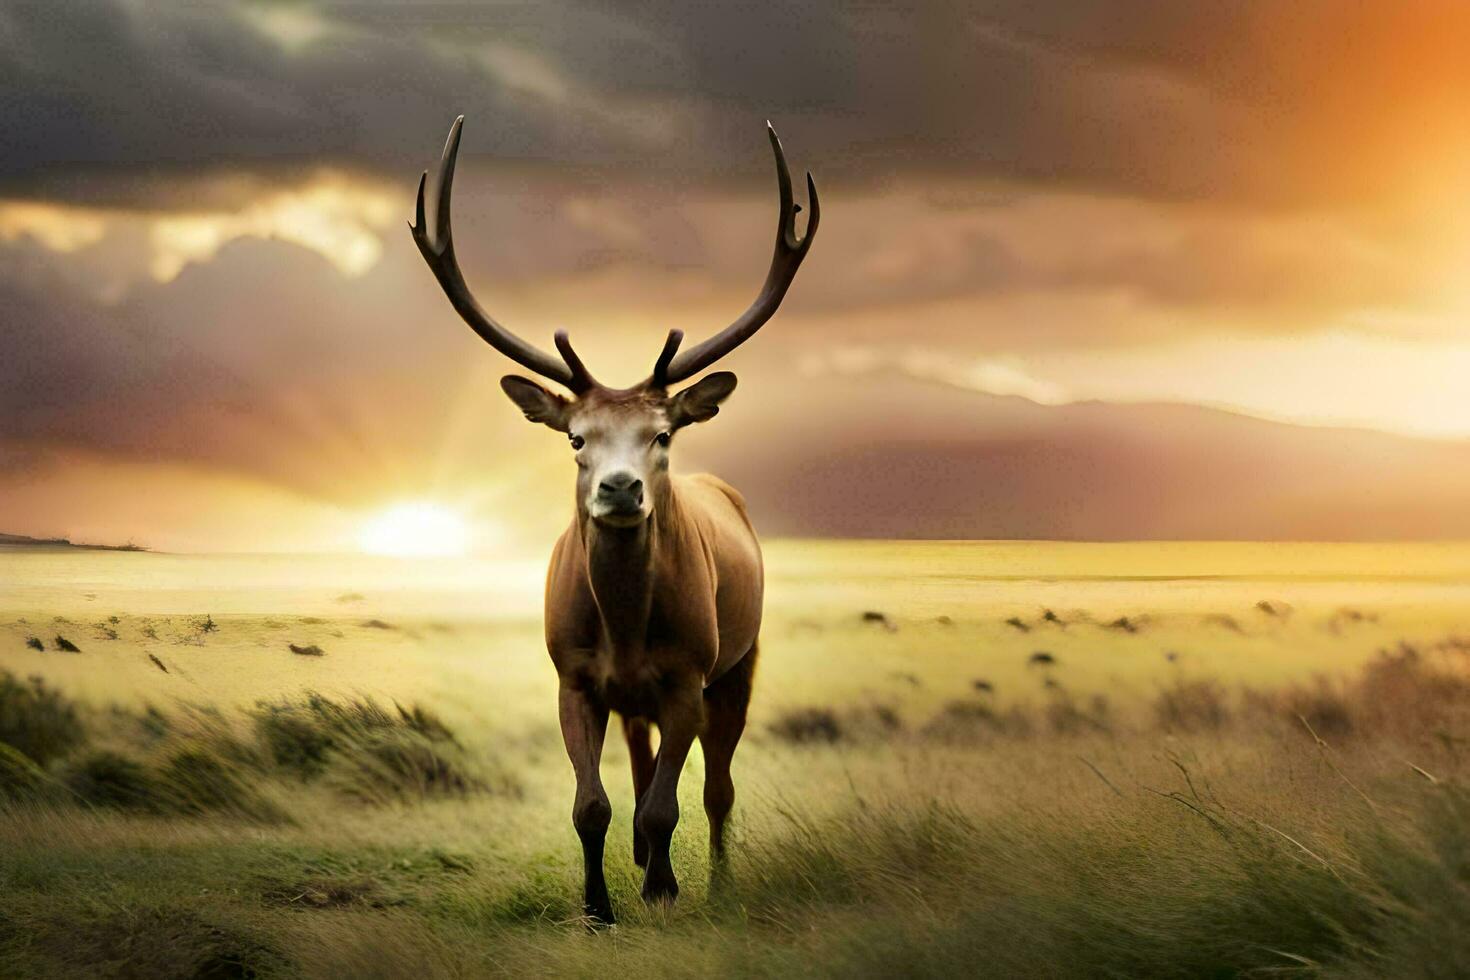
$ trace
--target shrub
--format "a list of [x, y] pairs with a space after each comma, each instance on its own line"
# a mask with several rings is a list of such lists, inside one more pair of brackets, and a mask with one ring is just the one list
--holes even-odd
[[978, 738], [1007, 737], [1021, 738], [1029, 736], [1035, 727], [1032, 719], [1025, 709], [1018, 706], [1002, 711], [981, 700], [955, 700], [950, 702], [924, 727], [923, 732], [928, 737], [954, 741], [970, 741]]
[[1461, 671], [1434, 666], [1412, 646], [1401, 644], [1398, 652], [1383, 652], [1365, 667], [1360, 678], [1348, 693], [1360, 726], [1376, 732], [1388, 732], [1411, 738], [1438, 730], [1460, 728], [1470, 713], [1470, 679]]
[[160, 784], [154, 775], [143, 765], [116, 752], [104, 750], [90, 754], [71, 768], [66, 777], [66, 785], [81, 800], [91, 805], [131, 810], [157, 810], [160, 805]]
[[1343, 682], [1320, 678], [1310, 685], [1296, 685], [1273, 691], [1245, 691], [1245, 705], [1249, 710], [1284, 721], [1290, 729], [1308, 737], [1307, 726], [1319, 738], [1332, 740], [1391, 737], [1421, 742], [1438, 740], [1446, 732], [1460, 731], [1470, 719], [1470, 680], [1459, 665], [1436, 663], [1408, 644], [1401, 644], [1397, 650], [1380, 652], [1354, 679]]
[[[254, 713], [255, 729], [265, 745], [273, 764], [307, 781], [329, 774], [331, 785], [344, 795], [360, 802], [377, 804], [442, 795], [456, 795], [490, 787], [468, 772], [454, 733], [434, 714], [418, 706], [407, 708], [395, 704], [391, 711], [370, 698], [338, 701], [313, 692], [303, 700], [260, 704]], [[512, 792], [517, 790], [513, 780], [502, 778], [497, 788]]]
[[1282, 693], [1278, 699], [1282, 711], [1293, 721], [1301, 720], [1306, 722], [1317, 735], [1325, 738], [1349, 736], [1354, 731], [1355, 723], [1353, 709], [1343, 691], [1328, 684], [1325, 680], [1320, 680], [1314, 687], [1290, 689]]
[[286, 818], [280, 809], [257, 794], [216, 756], [205, 749], [194, 747], [177, 751], [161, 769], [162, 798], [168, 808], [179, 813], [199, 815], [211, 812], [228, 811], [250, 819], [265, 822], [280, 822]]
[[340, 754], [333, 777], [334, 787], [344, 795], [363, 803], [378, 805], [437, 796], [462, 795], [484, 787], [480, 782], [466, 773], [463, 767], [418, 733], [400, 730], [380, 732], [351, 746], [350, 750]]
[[45, 785], [45, 775], [36, 763], [19, 750], [0, 741], [0, 799], [8, 799], [15, 800], [28, 798], [39, 793]]
[[836, 743], [845, 737], [844, 728], [835, 712], [828, 708], [816, 707], [802, 707], [787, 710], [768, 726], [771, 733], [779, 739], [796, 744]]
[[255, 714], [255, 727], [275, 765], [291, 771], [306, 780], [321, 774], [326, 768], [328, 754], [334, 743], [331, 732], [319, 723], [318, 719], [292, 705], [264, 705]]
[[1062, 735], [1073, 735], [1085, 732], [1108, 732], [1110, 708], [1106, 698], [1101, 695], [1096, 695], [1090, 699], [1087, 708], [1081, 707], [1071, 695], [1063, 691], [1053, 695], [1046, 707], [1044, 713], [1048, 727], [1054, 733]]
[[432, 712], [416, 704], [407, 709], [396, 703], [395, 704], [400, 720], [411, 729], [433, 740], [445, 741], [458, 745], [457, 740], [450, 729]]
[[1219, 684], [1211, 680], [1190, 680], [1180, 679], [1159, 692], [1153, 703], [1153, 711], [1158, 725], [1168, 732], [1193, 732], [1218, 730], [1228, 723], [1230, 716], [1226, 693]]
[[12, 747], [41, 767], [66, 754], [85, 740], [85, 734], [74, 705], [54, 690], [47, 687], [41, 678], [33, 677], [24, 683], [8, 673], [0, 672], [0, 742]]

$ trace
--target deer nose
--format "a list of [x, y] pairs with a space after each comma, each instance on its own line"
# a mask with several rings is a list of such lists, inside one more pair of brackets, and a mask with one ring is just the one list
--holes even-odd
[[641, 505], [643, 484], [641, 480], [636, 478], [632, 473], [623, 471], [608, 475], [601, 480], [599, 486], [599, 495], [605, 499], [618, 498], [629, 499]]

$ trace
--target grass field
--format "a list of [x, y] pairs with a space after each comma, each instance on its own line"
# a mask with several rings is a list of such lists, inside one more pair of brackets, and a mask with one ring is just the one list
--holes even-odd
[[615, 812], [607, 865], [620, 927], [589, 936], [577, 920], [581, 856], [569, 821], [573, 784], [555, 724], [554, 678], [539, 637], [540, 563], [306, 557], [199, 557], [22, 548], [0, 555], [0, 976], [238, 976], [719, 975], [1228, 976], [1249, 973], [1451, 977], [1470, 973], [1470, 547], [1462, 545], [944, 544], [777, 542], [769, 546], [767, 618], [750, 728], [736, 759], [735, 856], [728, 879], [708, 882], [697, 749], [685, 774], [675, 856], [683, 890], [675, 909], [644, 909], [637, 898], [626, 753], [613, 741], [603, 767]]

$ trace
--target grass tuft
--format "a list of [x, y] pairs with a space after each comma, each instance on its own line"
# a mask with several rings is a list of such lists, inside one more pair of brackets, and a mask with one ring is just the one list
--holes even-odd
[[437, 796], [455, 796], [486, 789], [517, 793], [516, 782], [502, 773], [496, 781], [471, 773], [469, 761], [450, 729], [435, 714], [419, 706], [386, 708], [370, 698], [337, 701], [319, 694], [310, 694], [303, 699], [259, 704], [253, 714], [255, 729], [274, 765], [306, 782], [329, 775], [328, 783], [346, 798], [369, 804], [415, 801]]
[[[241, 716], [195, 705], [146, 714], [76, 708], [50, 690], [12, 681], [1, 704], [29, 718], [68, 718], [80, 733], [44, 765], [0, 740], [0, 794], [26, 801], [5, 807], [0, 831], [0, 975], [247, 976], [687, 975], [798, 976], [1238, 976], [1288, 974], [1350, 977], [1470, 975], [1470, 807], [1464, 746], [1470, 722], [1465, 645], [1393, 647], [1356, 676], [1251, 692], [1179, 677], [1149, 698], [1091, 699], [1059, 684], [1013, 707], [952, 672], [948, 681], [967, 696], [909, 727], [900, 718], [946, 681], [936, 673], [889, 705], [861, 699], [766, 713], [770, 737], [751, 739], [736, 760], [739, 794], [728, 866], [706, 889], [697, 755], [686, 772], [674, 857], [684, 891], [673, 910], [644, 908], [628, 848], [632, 804], [625, 784], [607, 783], [615, 807], [606, 865], [620, 924], [617, 933], [581, 934], [577, 840], [566, 820], [571, 787], [559, 750], [529, 793], [469, 793], [496, 785], [456, 730], [422, 707], [311, 695], [261, 705]], [[356, 812], [341, 803], [396, 804], [448, 799], [430, 808]]]
[[45, 773], [36, 763], [19, 750], [8, 744], [0, 742], [0, 799], [21, 800], [32, 798], [42, 793], [47, 783]]
[[282, 974], [288, 960], [273, 946], [242, 925], [209, 920], [189, 909], [157, 906], [132, 898], [117, 902], [80, 900], [68, 909], [47, 908], [23, 911], [10, 925], [25, 939], [7, 944], [13, 976], [117, 976], [196, 980], [233, 980]]
[[437, 796], [462, 796], [485, 787], [465, 770], [463, 764], [440, 746], [412, 731], [380, 730], [354, 743], [351, 751], [344, 753], [333, 777], [333, 785], [343, 796], [371, 805], [418, 801]]
[[22, 682], [9, 673], [0, 672], [0, 741], [42, 766], [66, 754], [85, 740], [85, 732], [74, 705], [37, 676]]
[[800, 707], [787, 710], [777, 717], [767, 728], [777, 739], [794, 744], [833, 744], [848, 736], [835, 710], [821, 707]]
[[90, 805], [124, 810], [155, 811], [161, 807], [161, 783], [146, 766], [114, 751], [100, 750], [89, 754], [72, 765], [65, 776], [65, 784], [78, 799]]
[[1223, 687], [1212, 679], [1179, 679], [1159, 691], [1153, 702], [1153, 714], [1158, 727], [1167, 732], [1191, 733], [1217, 731], [1227, 724], [1231, 717], [1228, 694]]
[[268, 823], [288, 822], [287, 814], [279, 807], [259, 794], [235, 769], [211, 751], [201, 746], [179, 750], [170, 757], [160, 771], [161, 795], [167, 809], [180, 814], [199, 815], [220, 812], [232, 814], [249, 821]]
[[943, 741], [962, 743], [999, 737], [1022, 738], [1029, 737], [1037, 725], [1028, 711], [1019, 705], [1000, 710], [987, 700], [958, 699], [948, 702], [921, 730], [925, 736]]

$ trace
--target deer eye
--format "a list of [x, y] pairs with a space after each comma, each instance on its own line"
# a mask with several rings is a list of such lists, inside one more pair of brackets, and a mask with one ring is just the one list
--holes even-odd
[[655, 437], [654, 442], [661, 447], [668, 447], [671, 441], [671, 433], [667, 432], [661, 432]]
[[569, 438], [571, 446], [574, 450], [580, 450], [585, 444], [584, 438], [578, 435], [571, 435]]

